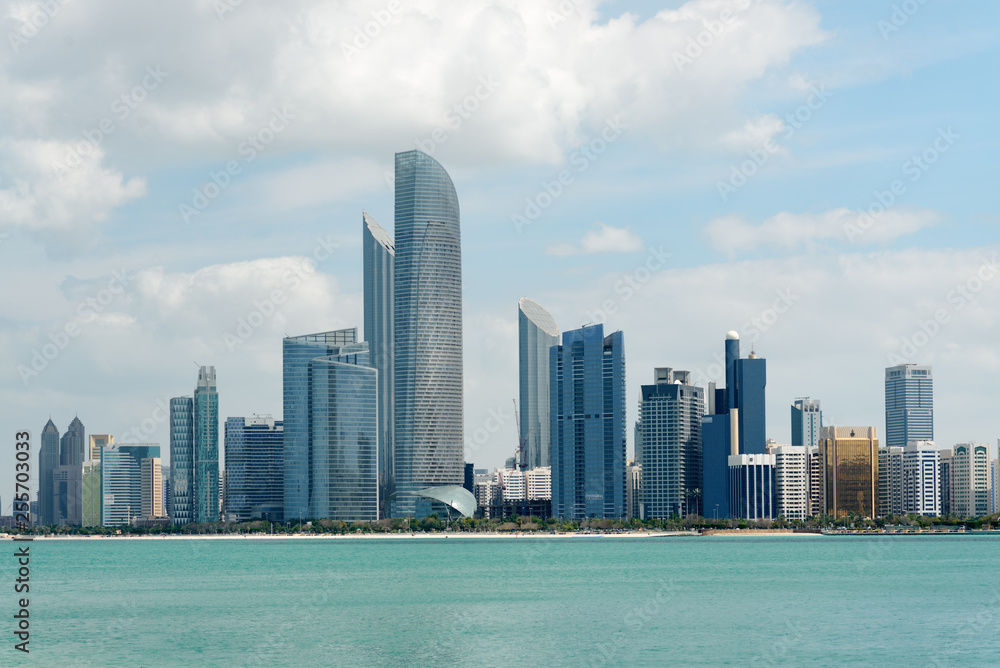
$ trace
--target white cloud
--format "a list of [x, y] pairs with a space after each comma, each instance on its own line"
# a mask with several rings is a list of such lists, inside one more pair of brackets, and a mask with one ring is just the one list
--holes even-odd
[[816, 214], [798, 214], [782, 212], [754, 225], [741, 215], [732, 215], [715, 218], [705, 225], [704, 232], [713, 248], [732, 256], [741, 253], [752, 252], [758, 248], [791, 250], [810, 249], [822, 242], [863, 245], [887, 242], [937, 224], [944, 218], [940, 213], [930, 210], [891, 209], [872, 216], [843, 207]]
[[547, 247], [546, 254], [562, 257], [574, 255], [580, 255], [602, 253], [622, 253], [642, 250], [644, 246], [642, 238], [626, 227], [618, 228], [598, 221], [591, 230], [584, 235], [579, 245], [570, 243], [555, 244]]

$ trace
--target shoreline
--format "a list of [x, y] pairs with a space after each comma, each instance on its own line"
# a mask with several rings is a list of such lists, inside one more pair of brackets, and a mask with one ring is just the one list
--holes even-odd
[[[644, 531], [613, 533], [579, 532], [544, 533], [538, 532], [462, 532], [414, 533], [308, 534], [180, 534], [135, 536], [127, 535], [57, 535], [31, 536], [32, 540], [47, 541], [81, 540], [86, 541], [115, 540], [371, 540], [418, 539], [508, 539], [512, 540], [531, 539], [608, 539], [623, 538], [632, 539], [655, 538], [742, 537], [777, 536], [822, 536], [818, 533], [793, 532], [789, 530], [727, 530], [723, 532], [716, 531], [703, 533], [688, 531]], [[14, 535], [0, 533], [0, 539], [13, 539]]]

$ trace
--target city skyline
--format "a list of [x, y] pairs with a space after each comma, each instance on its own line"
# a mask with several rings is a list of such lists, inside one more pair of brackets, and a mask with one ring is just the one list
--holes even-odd
[[[717, 337], [734, 328], [768, 360], [768, 438], [789, 442], [788, 403], [797, 396], [821, 397], [827, 423], [883, 426], [882, 369], [902, 361], [935, 366], [935, 441], [939, 447], [996, 440], [994, 376], [1000, 368], [989, 336], [1000, 324], [994, 213], [985, 197], [996, 134], [988, 102], [996, 92], [979, 86], [999, 39], [985, 28], [1000, 9], [983, 3], [977, 11], [927, 2], [901, 25], [893, 24], [893, 3], [780, 2], [761, 0], [693, 58], [685, 50], [720, 10], [710, 3], [581, 3], [581, 12], [562, 16], [556, 3], [516, 4], [501, 18], [484, 7], [455, 7], [457, 21], [489, 20], [503, 40], [468, 44], [403, 8], [368, 46], [348, 59], [339, 45], [372, 18], [350, 7], [317, 7], [314, 22], [333, 31], [299, 48], [295, 28], [242, 59], [237, 26], [275, 26], [273, 7], [243, 5], [224, 17], [182, 2], [161, 9], [159, 31], [220, 40], [231, 48], [210, 72], [192, 63], [220, 58], [218, 53], [167, 47], [136, 9], [114, 10], [100, 3], [63, 8], [31, 39], [0, 57], [13, 92], [38, 104], [6, 106], [0, 148], [0, 251], [23, 287], [4, 295], [4, 420], [32, 430], [36, 452], [49, 414], [63, 429], [73, 414], [120, 442], [170, 442], [162, 404], [189, 386], [190, 364], [215, 364], [222, 382], [220, 417], [281, 412], [281, 337], [361, 325], [363, 298], [358, 212], [365, 210], [391, 233], [393, 152], [419, 148], [447, 167], [462, 198], [463, 229], [465, 441], [477, 466], [500, 466], [518, 442], [509, 399], [517, 396], [517, 299], [530, 295], [566, 330], [599, 320], [628, 334], [627, 422], [637, 417], [639, 388], [651, 369], [668, 364], [691, 371], [695, 384], [716, 380]], [[410, 68], [424, 48], [456, 68], [443, 78]], [[71, 54], [79, 69], [73, 85], [52, 85], [60, 62], [53, 54]], [[403, 72], [397, 87], [374, 85], [381, 71]], [[49, 168], [57, 163], [72, 187], [61, 187]], [[12, 483], [0, 480], [0, 497], [10, 499]], [[6, 17], [14, 33], [26, 18]], [[481, 443], [473, 435], [499, 423]], [[104, 55], [82, 46], [103, 43]], [[100, 27], [131, 26], [120, 34]]]

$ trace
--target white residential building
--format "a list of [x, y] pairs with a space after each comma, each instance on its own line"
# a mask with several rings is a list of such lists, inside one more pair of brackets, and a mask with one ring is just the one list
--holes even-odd
[[807, 446], [768, 445], [768, 453], [775, 456], [775, 483], [777, 514], [788, 520], [805, 520], [809, 515], [809, 497], [807, 459]]
[[540, 500], [551, 499], [551, 467], [545, 466], [532, 469], [525, 472], [528, 495], [528, 500]]
[[952, 450], [950, 472], [951, 512], [959, 516], [972, 517], [980, 517], [989, 513], [989, 508], [991, 455], [989, 447], [985, 444], [967, 443], [956, 445]]

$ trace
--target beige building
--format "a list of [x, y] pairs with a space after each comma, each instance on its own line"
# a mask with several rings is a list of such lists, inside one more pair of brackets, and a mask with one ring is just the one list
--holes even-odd
[[161, 458], [143, 458], [141, 462], [141, 518], [148, 519], [164, 517]]
[[824, 507], [826, 514], [839, 517], [855, 514], [871, 518], [876, 517], [878, 510], [879, 460], [877, 431], [876, 427], [821, 427], [819, 447], [823, 463], [824, 487]]
[[109, 434], [93, 434], [89, 436], [89, 449], [88, 460], [93, 461], [100, 462], [101, 458], [101, 452], [103, 447], [114, 445], [114, 437]]

